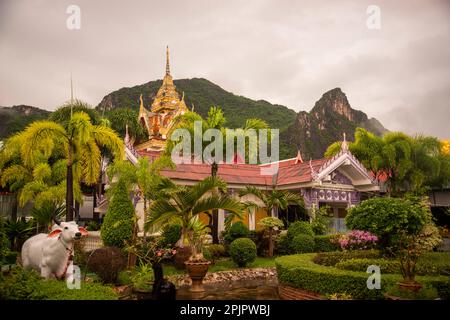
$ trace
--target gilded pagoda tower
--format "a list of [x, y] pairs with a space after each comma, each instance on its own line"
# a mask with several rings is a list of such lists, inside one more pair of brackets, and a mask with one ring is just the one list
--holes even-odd
[[139, 121], [147, 131], [149, 140], [136, 146], [136, 150], [157, 151], [163, 151], [165, 147], [167, 136], [173, 126], [174, 126], [176, 117], [185, 113], [188, 109], [184, 101], [184, 94], [180, 99], [180, 96], [176, 90], [170, 71], [169, 49], [167, 46], [166, 53], [166, 70], [162, 85], [159, 89], [151, 105], [150, 111], [144, 107], [142, 96], [142, 93], [140, 97], [140, 102]]

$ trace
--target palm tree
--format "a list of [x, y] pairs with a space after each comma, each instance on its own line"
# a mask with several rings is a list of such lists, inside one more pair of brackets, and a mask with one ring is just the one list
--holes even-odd
[[25, 164], [32, 166], [38, 162], [35, 147], [39, 142], [43, 140], [48, 142], [44, 151], [50, 155], [58, 145], [63, 147], [67, 170], [66, 175], [66, 221], [73, 221], [74, 187], [74, 183], [82, 181], [88, 185], [92, 185], [97, 183], [100, 173], [101, 159], [101, 153], [100, 146], [109, 150], [114, 154], [115, 158], [119, 158], [123, 156], [123, 145], [122, 141], [112, 129], [103, 125], [93, 125], [88, 114], [84, 112], [75, 112], [68, 121], [66, 128], [62, 125], [52, 121], [38, 121], [33, 123], [23, 132], [24, 142], [21, 148], [21, 154]]
[[[220, 107], [212, 106], [209, 111], [206, 119], [204, 119], [198, 114], [194, 112], [187, 112], [176, 119], [177, 124], [169, 133], [169, 137], [175, 129], [187, 129], [191, 137], [194, 137], [194, 123], [197, 121], [201, 121], [202, 125], [202, 131], [204, 132], [209, 129], [216, 129], [221, 131], [223, 138], [223, 155], [225, 155], [229, 158], [235, 155], [226, 155], [226, 148], [227, 134], [226, 119]], [[236, 129], [246, 136], [251, 130], [257, 131], [263, 129], [269, 129], [268, 124], [263, 120], [255, 118], [246, 119], [245, 126]], [[219, 243], [218, 220], [218, 210], [213, 210], [212, 213], [207, 213], [210, 221], [208, 226], [210, 227], [213, 239], [213, 243]], [[258, 143], [250, 145], [250, 143], [245, 143], [245, 147], [244, 154], [239, 155], [246, 159], [252, 158], [257, 159], [256, 155], [258, 151]], [[217, 175], [218, 165], [215, 160], [211, 160], [211, 176], [214, 177]], [[167, 146], [165, 151], [166, 155], [170, 156], [175, 143], [169, 139]], [[209, 143], [210, 142], [202, 140], [202, 152]], [[233, 138], [233, 150], [236, 150], [237, 140]], [[191, 139], [191, 150], [194, 150], [194, 139]]]
[[[435, 186], [440, 187], [448, 183], [450, 176], [450, 155], [445, 153], [441, 143], [437, 138], [418, 135], [412, 137], [400, 132], [387, 132], [383, 137], [379, 137], [361, 128], [357, 128], [355, 134], [355, 141], [349, 144], [349, 149], [363, 164], [368, 170], [372, 172], [377, 180], [384, 176], [387, 176], [388, 193], [398, 194], [407, 191], [422, 194], [430, 187]], [[339, 152], [341, 144], [340, 142], [335, 142], [325, 151], [325, 156], [333, 156]]]
[[[271, 216], [277, 214], [279, 209], [286, 210], [289, 204], [294, 204], [299, 206], [304, 207], [303, 200], [301, 196], [287, 191], [274, 189], [267, 193], [253, 186], [247, 186], [238, 193], [242, 197], [248, 195], [253, 195], [262, 201], [267, 211], [268, 216]], [[256, 202], [252, 201], [247, 201], [244, 205], [248, 208], [259, 208], [259, 206]]]
[[149, 211], [149, 216], [145, 228], [149, 229], [153, 228], [157, 230], [167, 223], [179, 223], [181, 226], [181, 237], [177, 245], [182, 248], [190, 247], [192, 251], [192, 256], [197, 256], [198, 254], [194, 239], [195, 235], [194, 228], [199, 215], [215, 209], [223, 209], [228, 211], [235, 216], [242, 217], [242, 208], [240, 202], [226, 194], [218, 194], [213, 192], [215, 189], [226, 190], [226, 183], [218, 177], [208, 177], [193, 186], [177, 186], [173, 185], [165, 190], [165, 196], [154, 201], [150, 204]]
[[[65, 194], [65, 184], [64, 177], [66, 174], [66, 160], [59, 158], [58, 154], [63, 152], [61, 147], [55, 146], [53, 154], [47, 153], [48, 146], [51, 142], [44, 140], [38, 141], [34, 146], [34, 150], [35, 156], [38, 162], [32, 164], [24, 162], [21, 152], [21, 148], [26, 142], [26, 138], [22, 131], [8, 139], [0, 153], [0, 184], [16, 194], [19, 206], [23, 207], [30, 200], [34, 200], [34, 206], [38, 209], [45, 205], [53, 204], [57, 206], [63, 205]], [[78, 198], [80, 194], [79, 188], [75, 188], [75, 194]]]
[[[268, 215], [272, 216], [278, 213], [278, 209], [285, 210], [292, 203], [304, 207], [304, 205], [302, 197], [296, 194], [287, 191], [274, 189], [268, 193], [265, 192], [253, 186], [247, 186], [246, 188], [240, 191], [239, 195], [242, 197], [248, 195], [252, 195], [259, 199], [263, 203]], [[272, 219], [264, 218], [260, 221], [262, 226], [269, 231], [269, 257], [272, 257], [274, 248], [273, 239], [273, 232], [275, 227], [281, 227], [282, 223], [279, 219]], [[248, 201], [243, 204], [249, 210], [260, 207], [256, 201]]]

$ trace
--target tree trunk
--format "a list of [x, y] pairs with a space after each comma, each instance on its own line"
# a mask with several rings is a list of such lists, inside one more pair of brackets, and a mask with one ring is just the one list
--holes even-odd
[[273, 241], [272, 228], [269, 228], [269, 250], [268, 255], [271, 259], [273, 257], [273, 253], [274, 249]]
[[144, 209], [143, 226], [143, 234], [144, 242], [146, 242], [146, 229], [147, 213], [147, 200], [145, 194], [144, 195], [143, 199], [144, 203]]
[[73, 181], [72, 160], [72, 146], [69, 144], [67, 168], [66, 187], [66, 221], [73, 221], [74, 216], [73, 215]]
[[[219, 242], [218, 225], [218, 221], [219, 217], [217, 208], [216, 209], [212, 211], [212, 231], [211, 229], [213, 244], [218, 244]], [[215, 161], [211, 166], [211, 175], [212, 177], [216, 177], [218, 169], [218, 165]], [[212, 191], [215, 193], [216, 191], [217, 190]]]

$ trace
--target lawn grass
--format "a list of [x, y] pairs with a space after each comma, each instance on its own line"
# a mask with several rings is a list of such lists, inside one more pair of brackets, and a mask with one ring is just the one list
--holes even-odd
[[[215, 264], [210, 266], [208, 272], [216, 272], [232, 270], [238, 269], [255, 268], [262, 268], [275, 267], [275, 257], [271, 258], [261, 257], [257, 257], [254, 262], [250, 264], [244, 268], [240, 268], [229, 258], [224, 258], [217, 260]], [[177, 269], [172, 265], [168, 264], [163, 266], [163, 271], [165, 276], [178, 275], [185, 274], [187, 270], [181, 270]]]

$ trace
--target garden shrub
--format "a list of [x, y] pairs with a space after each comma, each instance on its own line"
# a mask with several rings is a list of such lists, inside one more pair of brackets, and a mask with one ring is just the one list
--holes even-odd
[[114, 283], [117, 281], [117, 277], [120, 271], [124, 269], [126, 265], [126, 261], [124, 253], [119, 248], [115, 247], [104, 247], [95, 250], [88, 259], [87, 264], [87, 269], [97, 274], [104, 283]]
[[5, 227], [5, 223], [4, 219], [0, 216], [0, 265], [3, 264], [9, 264], [8, 257], [11, 253], [10, 248], [10, 243], [6, 233]]
[[257, 254], [262, 256], [267, 249], [268, 245], [268, 237], [265, 236], [265, 234], [264, 230], [250, 230], [247, 237], [252, 240], [255, 244], [257, 248]]
[[182, 229], [181, 225], [177, 224], [169, 224], [165, 226], [164, 227], [161, 234], [161, 246], [165, 247], [166, 246], [173, 246], [177, 243], [181, 236], [181, 229]]
[[291, 246], [291, 247], [294, 253], [306, 253], [313, 252], [314, 250], [315, 245], [314, 241], [314, 237], [306, 234], [298, 234], [292, 239]]
[[131, 280], [132, 272], [129, 270], [121, 270], [118, 275], [117, 280], [120, 285], [128, 285], [132, 284], [132, 278]]
[[312, 227], [310, 223], [306, 221], [297, 221], [289, 225], [287, 234], [290, 240], [293, 240], [294, 237], [299, 234], [305, 234], [310, 236], [314, 236], [314, 233]]
[[51, 280], [42, 279], [36, 271], [26, 271], [21, 268], [14, 268], [7, 276], [0, 276], [0, 300], [117, 300], [117, 295], [111, 287], [103, 285], [99, 283], [92, 283], [82, 282], [79, 289], [69, 290], [65, 281]]
[[135, 211], [124, 181], [119, 180], [113, 191], [112, 200], [109, 205], [108, 209], [101, 227], [101, 235], [103, 242], [106, 246], [113, 246], [123, 248], [133, 235], [134, 224], [133, 220], [134, 220]]
[[402, 289], [400, 288], [396, 285], [391, 286], [387, 291], [387, 293], [391, 296], [400, 297], [405, 299], [416, 300], [433, 300], [438, 298], [438, 290], [432, 286], [428, 284], [420, 289], [418, 292], [413, 292], [409, 290]]
[[151, 291], [152, 283], [154, 279], [154, 274], [151, 265], [145, 264], [141, 264], [140, 266], [136, 268], [136, 269], [131, 275], [131, 280], [134, 288], [141, 291]]
[[[340, 269], [356, 271], [366, 271], [369, 265], [376, 265], [380, 267], [382, 273], [394, 273], [401, 274], [399, 259], [384, 259], [380, 258], [376, 259], [360, 258], [354, 258], [352, 259], [344, 260], [337, 263], [335, 266]], [[443, 275], [450, 276], [450, 254], [446, 253], [430, 253], [422, 256], [416, 265], [416, 273], [419, 275]]]
[[215, 263], [215, 259], [214, 257], [207, 247], [205, 247], [205, 249], [204, 247], [202, 251], [203, 257], [203, 258], [209, 261], [213, 264]]
[[206, 246], [206, 249], [210, 252], [214, 259], [217, 259], [226, 256], [226, 250], [224, 246], [220, 244], [210, 244]]
[[317, 252], [326, 252], [337, 251], [341, 249], [337, 239], [338, 239], [339, 235], [338, 234], [334, 234], [332, 235], [319, 235], [314, 237], [315, 246], [314, 251]]
[[[368, 290], [367, 283], [368, 274], [365, 272], [358, 272], [339, 269], [338, 268], [315, 264], [313, 260], [315, 253], [279, 257], [275, 260], [279, 283], [318, 293], [324, 295], [331, 295], [335, 293], [345, 293], [351, 296], [355, 299], [384, 299], [383, 293], [391, 286], [394, 285], [403, 278], [398, 274], [386, 274], [381, 277], [381, 290]], [[442, 276], [420, 276], [416, 279], [424, 285], [430, 285], [437, 289], [440, 298], [447, 299], [450, 293], [450, 277]]]
[[394, 259], [385, 259], [381, 258], [377, 259], [358, 258], [356, 259], [349, 259], [338, 262], [335, 266], [336, 268], [346, 270], [365, 272], [370, 265], [375, 265], [379, 267], [382, 274], [388, 273], [391, 274], [400, 274], [400, 268], [399, 261]]
[[239, 238], [244, 238], [249, 237], [250, 232], [248, 228], [243, 222], [239, 221], [234, 223], [233, 223], [225, 233], [224, 238], [225, 242], [229, 244], [230, 244], [235, 240]]
[[313, 261], [317, 264], [327, 266], [334, 266], [338, 263], [345, 260], [362, 258], [373, 259], [381, 258], [380, 252], [376, 250], [358, 250], [354, 251], [345, 251], [325, 252], [319, 253], [314, 256]]
[[293, 253], [290, 245], [290, 241], [286, 233], [278, 236], [275, 243], [275, 252], [279, 255], [285, 255]]
[[249, 263], [253, 262], [256, 258], [257, 252], [255, 243], [251, 239], [245, 238], [240, 238], [233, 241], [230, 246], [230, 255], [233, 261], [240, 267], [245, 267]]

